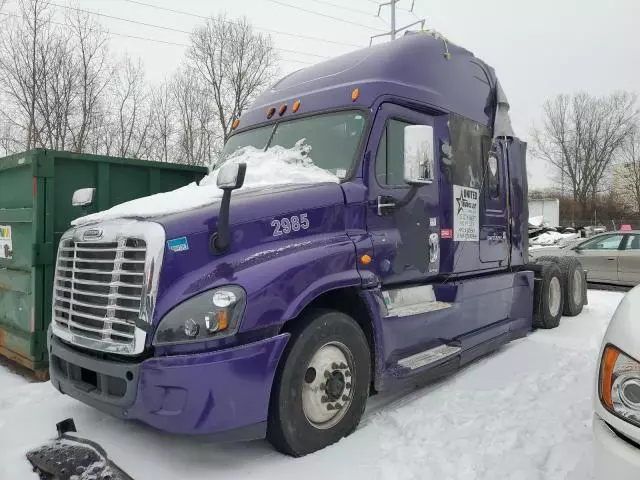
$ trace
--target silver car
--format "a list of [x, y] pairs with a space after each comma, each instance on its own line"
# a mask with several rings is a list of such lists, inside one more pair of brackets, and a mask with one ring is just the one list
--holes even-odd
[[532, 259], [544, 256], [564, 256], [568, 255], [575, 256], [587, 271], [587, 281], [592, 282], [631, 286], [640, 285], [640, 230], [619, 232], [608, 232], [585, 239], [577, 239], [560, 246], [543, 247], [530, 249], [529, 254]]

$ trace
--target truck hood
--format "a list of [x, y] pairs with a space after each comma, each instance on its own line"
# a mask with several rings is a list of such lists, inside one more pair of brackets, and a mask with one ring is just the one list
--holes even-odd
[[[261, 192], [270, 191], [284, 185], [301, 185], [330, 182], [339, 183], [339, 177], [315, 165], [309, 155], [311, 149], [301, 141], [291, 148], [275, 146], [266, 151], [259, 150], [252, 147], [245, 147], [238, 150], [225, 160], [224, 165], [232, 163], [245, 163], [247, 168], [243, 186], [235, 193], [255, 191]], [[222, 167], [218, 167], [198, 183], [194, 182], [176, 190], [156, 194], [122, 203], [111, 208], [75, 219], [71, 224], [76, 226], [116, 219], [147, 219], [211, 207], [222, 199], [223, 191], [217, 187], [217, 177]]]
[[[345, 198], [343, 187], [336, 183], [280, 186], [259, 191], [245, 192], [237, 191], [232, 194], [230, 206], [230, 223], [231, 243], [228, 251], [220, 255], [213, 254], [210, 247], [211, 236], [216, 232], [220, 207], [220, 202], [192, 210], [150, 219], [164, 227], [166, 237], [154, 318], [156, 324], [167, 312], [178, 304], [196, 294], [220, 285], [238, 282], [244, 271], [264, 262], [323, 245], [334, 243], [338, 237], [345, 242]], [[245, 289], [251, 290], [252, 282], [248, 279], [243, 282]]]
[[[329, 182], [317, 184], [285, 185], [250, 191], [237, 191], [232, 194], [230, 208], [230, 224], [233, 232], [233, 226], [263, 219], [279, 219], [288, 214], [298, 213], [313, 209], [340, 204], [344, 204], [344, 192], [340, 185], [336, 183]], [[179, 237], [202, 233], [211, 233], [216, 231], [220, 207], [220, 200], [213, 203], [188, 211], [154, 217], [151, 220], [161, 224], [165, 229], [167, 240]]]

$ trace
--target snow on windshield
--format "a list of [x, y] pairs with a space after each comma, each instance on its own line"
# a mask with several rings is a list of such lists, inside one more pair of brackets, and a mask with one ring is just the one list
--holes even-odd
[[[333, 174], [316, 166], [309, 155], [311, 147], [304, 144], [304, 139], [300, 139], [293, 148], [287, 149], [277, 145], [264, 151], [249, 146], [239, 149], [227, 158], [222, 165], [229, 163], [247, 163], [245, 180], [241, 191], [265, 189], [274, 186], [292, 184], [307, 184], [329, 182], [339, 183], [339, 178]], [[115, 206], [107, 210], [81, 217], [73, 221], [72, 225], [82, 225], [92, 222], [110, 220], [120, 218], [148, 218], [186, 211], [207, 205], [217, 201], [222, 197], [223, 191], [216, 184], [219, 166], [201, 180], [199, 184], [194, 182], [178, 189], [133, 200]]]

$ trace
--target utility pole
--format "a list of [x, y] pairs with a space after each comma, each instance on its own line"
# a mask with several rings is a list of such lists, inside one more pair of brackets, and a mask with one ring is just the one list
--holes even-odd
[[[406, 29], [418, 24], [421, 24], [421, 28], [423, 29], [426, 21], [425, 19], [421, 19], [417, 21], [399, 28], [396, 28], [396, 5], [402, 0], [389, 0], [388, 2], [380, 4], [379, 5], [377, 16], [380, 16], [381, 11], [382, 7], [389, 6], [391, 11], [391, 20], [390, 31], [385, 33], [380, 34], [370, 37], [370, 46], [374, 38], [384, 36], [390, 36], [391, 40], [395, 40], [398, 32]], [[412, 0], [411, 8], [408, 12], [412, 13], [415, 5], [415, 0]]]
[[[396, 33], [396, 3], [400, 0], [392, 0], [388, 3], [390, 4], [391, 14], [391, 39], [395, 41]], [[381, 8], [382, 7], [379, 7], [379, 13]]]

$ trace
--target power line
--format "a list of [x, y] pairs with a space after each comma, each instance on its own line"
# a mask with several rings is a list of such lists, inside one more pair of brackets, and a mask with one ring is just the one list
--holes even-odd
[[[75, 7], [53, 3], [48, 4], [55, 7], [77, 11], [97, 16], [134, 24], [169, 31], [190, 35], [192, 32], [187, 31], [165, 26], [157, 25], [133, 20], [129, 19], [86, 10]], [[312, 53], [288, 49], [285, 49], [274, 47], [274, 49], [283, 52], [292, 53], [326, 59], [329, 57]]]
[[373, 27], [359, 23], [347, 20], [311, 10], [301, 7], [283, 2], [279, 0], [266, 0], [272, 3], [298, 10], [308, 13], [327, 18], [344, 23], [361, 27], [376, 31], [383, 32], [381, 29]]
[[[401, 8], [403, 7], [397, 7], [398, 10], [401, 10], [407, 12], [411, 14], [415, 17], [418, 18], [416, 14], [414, 13], [413, 9], [415, 4], [415, 0], [413, 0], [411, 9]], [[382, 5], [382, 3], [376, 0], [367, 0], [370, 2], [378, 6]]]
[[[113, 32], [107, 30], [92, 28], [88, 28], [89, 31], [93, 31], [103, 33], [110, 36], [116, 36], [130, 39], [148, 41], [165, 45], [182, 47], [187, 48], [191, 46], [187, 44], [167, 41], [146, 37]], [[306, 65], [313, 65], [314, 62], [300, 60], [289, 58], [283, 58], [284, 61], [292, 63], [296, 63]], [[26, 20], [26, 17], [14, 13], [0, 12], [0, 15]], [[68, 28], [69, 25], [64, 23], [58, 22], [53, 20], [49, 20], [50, 23]], [[294, 53], [300, 53], [295, 51], [288, 51]]]
[[[261, 27], [253, 26], [256, 30], [260, 30], [271, 33], [281, 35], [327, 43], [346, 46], [359, 48], [364, 46], [344, 42], [317, 37], [290, 33]], [[207, 20], [209, 17], [182, 10], [178, 10], [147, 3], [136, 0], [122, 0], [122, 1], [159, 10], [165, 11]], [[232, 21], [226, 21], [228, 23], [233, 23]]]
[[[388, 6], [390, 7], [391, 15], [391, 26], [390, 31], [372, 36], [370, 38], [370, 45], [374, 38], [384, 36], [390, 36], [391, 40], [395, 40], [398, 32], [418, 24], [421, 24], [421, 28], [423, 29], [426, 21], [425, 19], [421, 19], [414, 22], [398, 28], [396, 24], [396, 14], [397, 4], [401, 0], [390, 0], [385, 3], [378, 4], [378, 17], [383, 7]], [[414, 6], [415, 2], [414, 0], [412, 3], [412, 11]]]
[[[189, 47], [189, 45], [185, 44], [156, 39], [151, 38], [113, 32], [106, 30], [92, 28], [88, 28], [89, 31], [94, 31], [103, 33], [109, 35], [113, 35], [133, 39], [142, 40], [160, 43], [168, 45], [185, 47]], [[21, 19], [26, 20], [27, 18], [21, 15], [13, 13], [0, 12], [0, 15], [2, 15]], [[52, 20], [49, 20], [50, 23], [62, 26], [67, 27], [70, 25]]]
[[323, 0], [309, 0], [321, 4], [327, 5], [336, 8], [338, 8], [355, 13], [361, 14], [369, 16], [374, 16], [369, 12], [348, 7], [334, 3]]
[[187, 34], [191, 34], [191, 32], [170, 27], [157, 25], [133, 20], [101, 13], [82, 9], [66, 5], [62, 5], [50, 2], [49, 5], [60, 8], [82, 12], [97, 16], [111, 19], [144, 26], [159, 29], [180, 33]]

